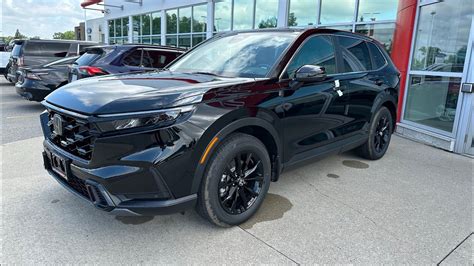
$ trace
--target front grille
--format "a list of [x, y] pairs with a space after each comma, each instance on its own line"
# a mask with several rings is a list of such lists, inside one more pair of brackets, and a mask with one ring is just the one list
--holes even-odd
[[83, 120], [51, 110], [49, 110], [48, 126], [51, 132], [49, 139], [57, 146], [67, 152], [86, 160], [90, 160], [92, 155], [95, 139], [92, 125], [87, 120]]
[[92, 200], [87, 189], [85, 182], [83, 180], [73, 176], [72, 176], [68, 178], [67, 182], [71, 188], [82, 195], [88, 199], [92, 201]]

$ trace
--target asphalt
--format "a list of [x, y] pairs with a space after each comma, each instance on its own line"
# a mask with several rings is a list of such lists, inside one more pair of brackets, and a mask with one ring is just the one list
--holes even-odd
[[43, 171], [41, 157], [42, 139], [37, 116], [43, 109], [37, 104], [28, 102], [16, 96], [12, 87], [2, 83], [1, 114], [2, 138], [1, 153], [1, 240], [0, 264], [7, 264], [117, 263], [124, 264], [150, 263], [157, 264], [221, 263], [322, 264], [348, 263], [361, 264], [401, 263], [422, 264], [472, 265], [473, 249], [473, 160], [395, 136], [385, 157], [377, 161], [362, 160], [351, 152], [332, 156], [303, 166], [283, 174], [279, 182], [271, 184], [269, 194], [255, 217], [241, 226], [228, 229], [216, 228], [202, 219], [192, 210], [179, 214], [151, 217], [114, 217], [98, 210], [67, 192]]

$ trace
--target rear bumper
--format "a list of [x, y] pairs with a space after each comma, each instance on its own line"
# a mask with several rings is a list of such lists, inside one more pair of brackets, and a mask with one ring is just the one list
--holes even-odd
[[30, 79], [25, 79], [22, 84], [17, 83], [15, 86], [17, 94], [26, 99], [32, 101], [42, 101], [48, 94], [52, 92], [52, 90], [34, 81], [28, 80]]

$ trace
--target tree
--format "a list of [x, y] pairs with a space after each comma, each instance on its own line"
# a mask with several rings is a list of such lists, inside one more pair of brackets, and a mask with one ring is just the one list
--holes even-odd
[[258, 28], [262, 29], [263, 28], [273, 28], [277, 27], [277, 19], [276, 17], [272, 17], [265, 20], [260, 21], [259, 25], [258, 23]]
[[27, 37], [19, 32], [19, 29], [17, 29], [14, 36], [14, 39], [27, 39]]
[[296, 16], [295, 15], [292, 11], [290, 14], [289, 12], [288, 22], [288, 26], [296, 26], [298, 25]]
[[72, 40], [76, 39], [75, 32], [73, 31], [66, 31], [64, 32], [57, 32], [53, 34], [53, 39], [71, 40]]

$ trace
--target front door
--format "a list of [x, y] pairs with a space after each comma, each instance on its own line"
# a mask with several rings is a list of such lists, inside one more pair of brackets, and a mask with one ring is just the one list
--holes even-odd
[[[293, 78], [297, 69], [304, 65], [316, 65], [324, 67], [328, 76], [324, 81], [303, 83], [298, 89], [291, 86], [286, 93], [282, 107], [285, 115], [283, 121], [284, 128], [285, 158], [291, 161], [297, 161], [301, 158], [310, 157], [315, 149], [332, 143], [350, 133], [344, 128], [354, 120], [347, 115], [347, 109], [350, 103], [350, 93], [344, 93], [345, 89], [340, 80], [342, 76], [337, 74], [336, 67], [336, 55], [333, 37], [328, 35], [316, 35], [308, 38], [297, 52], [289, 64], [286, 71], [283, 75], [289, 79]], [[337, 88], [338, 84], [342, 86]]]

